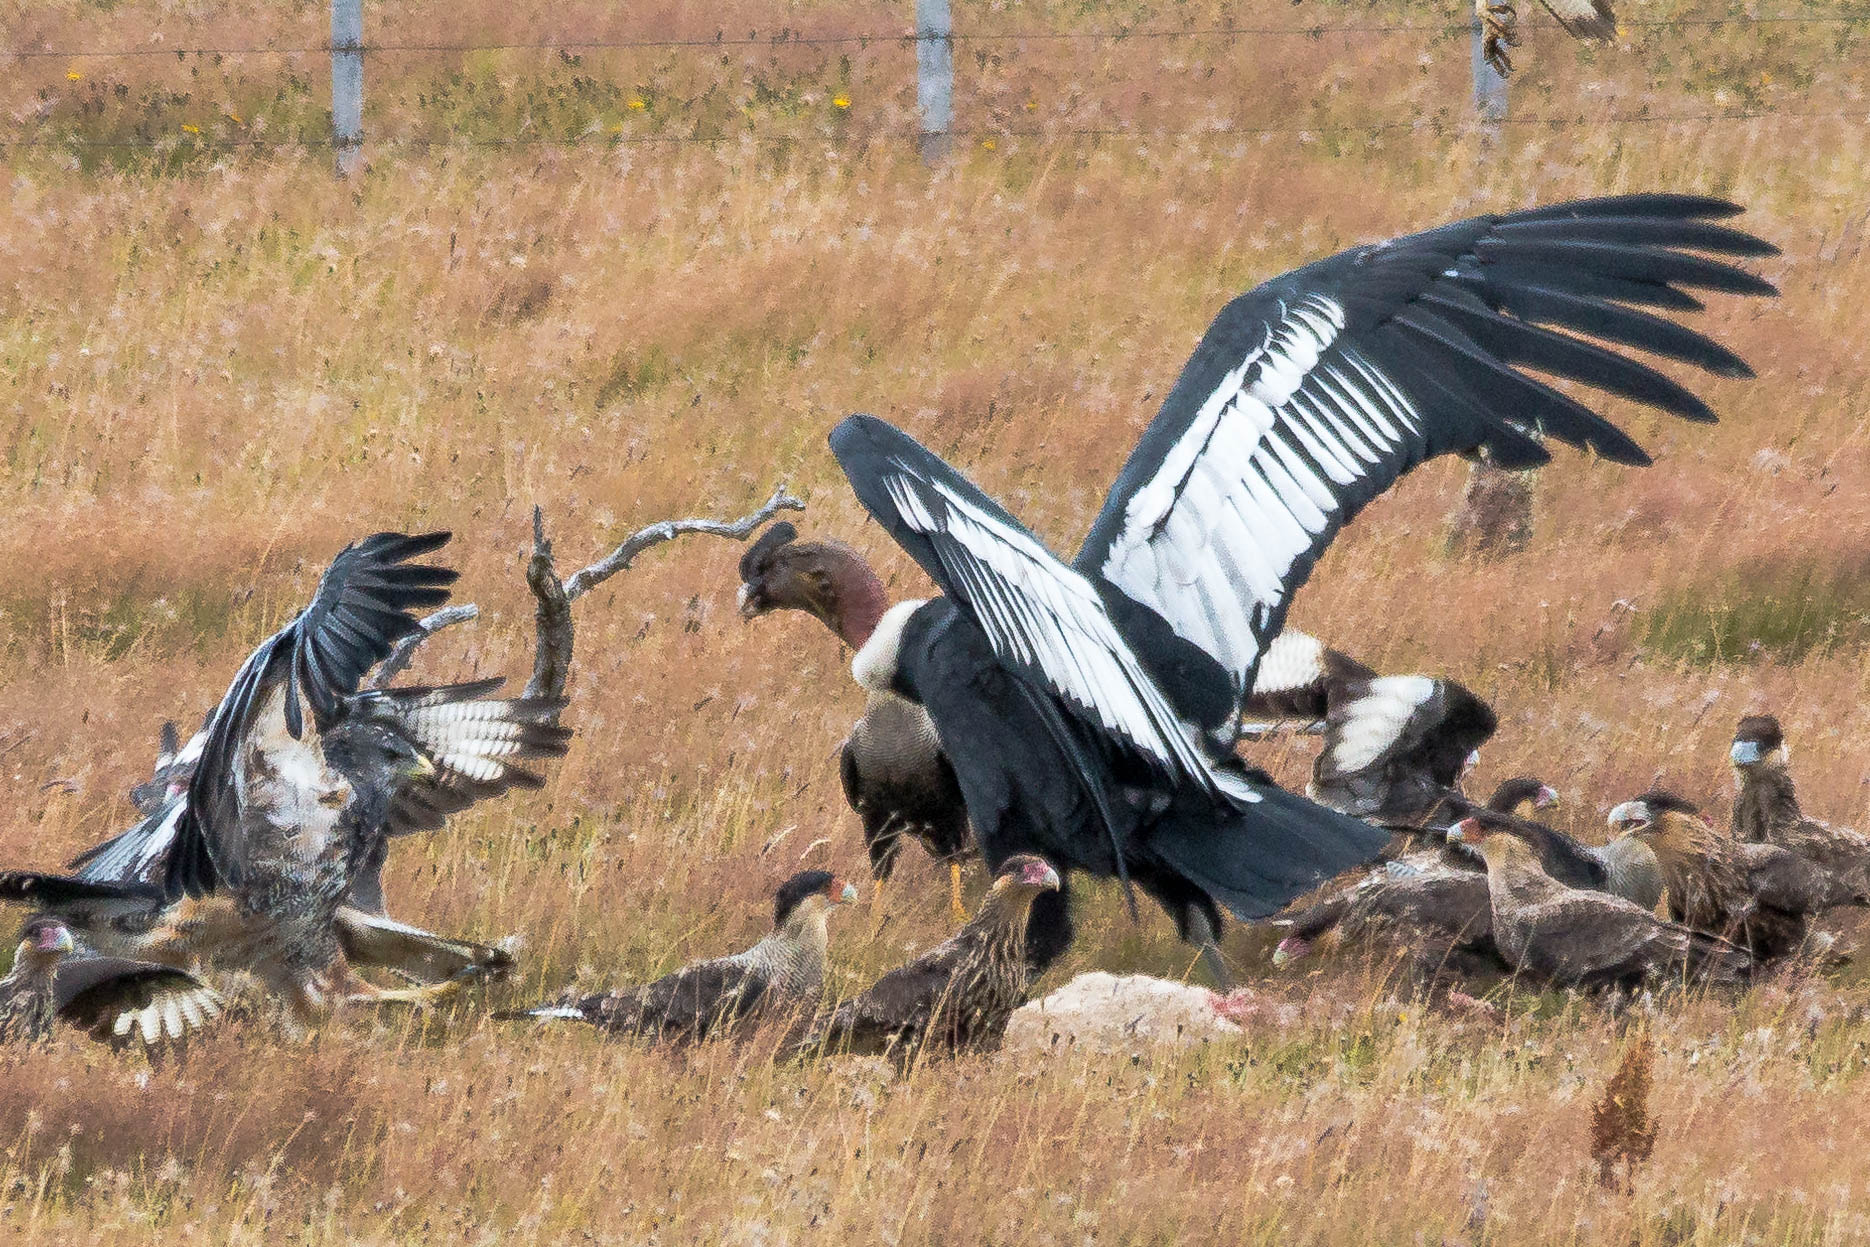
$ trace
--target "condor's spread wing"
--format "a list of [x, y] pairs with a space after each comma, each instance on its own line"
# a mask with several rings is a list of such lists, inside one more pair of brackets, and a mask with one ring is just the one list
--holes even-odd
[[305, 752], [303, 703], [310, 703], [316, 725], [328, 725], [371, 667], [388, 656], [396, 642], [419, 627], [413, 611], [443, 603], [457, 573], [447, 568], [408, 562], [443, 546], [451, 534], [439, 532], [415, 536], [382, 532], [345, 548], [327, 569], [308, 608], [251, 654], [208, 722], [202, 756], [189, 787], [187, 803], [166, 868], [165, 885], [171, 895], [198, 895], [241, 877], [243, 844], [239, 829], [238, 756], [250, 744], [266, 755], [273, 771], [289, 774], [306, 765]]
[[[1718, 258], [1775, 255], [1774, 246], [1714, 222], [1741, 210], [1720, 200], [1674, 195], [1637, 195], [1582, 201], [1467, 221], [1340, 254], [1274, 279], [1229, 304], [1212, 325], [1113, 486], [1074, 565], [1086, 579], [1105, 581], [1137, 611], [1112, 615], [1127, 632], [1132, 618], [1161, 622], [1225, 671], [1238, 705], [1314, 563], [1344, 524], [1418, 462], [1447, 452], [1485, 453], [1503, 467], [1545, 463], [1541, 434], [1630, 465], [1648, 462], [1642, 448], [1591, 408], [1519, 368], [1535, 369], [1700, 422], [1714, 419], [1708, 405], [1681, 384], [1603, 343], [1640, 349], [1724, 376], [1751, 376], [1745, 362], [1704, 335], [1657, 313], [1699, 310], [1690, 289], [1771, 296], [1772, 285]], [[1184, 716], [1212, 729], [1205, 691], [1164, 677], [1163, 686]]]
[[1092, 728], [1126, 745], [1163, 771], [1244, 803], [1259, 799], [1240, 778], [1216, 770], [1191, 726], [1175, 709], [1113, 621], [1102, 596], [1092, 582], [1055, 558], [1039, 539], [965, 477], [906, 434], [871, 416], [855, 415], [837, 425], [829, 443], [862, 503], [983, 631], [998, 661], [1039, 696], [1056, 696]]

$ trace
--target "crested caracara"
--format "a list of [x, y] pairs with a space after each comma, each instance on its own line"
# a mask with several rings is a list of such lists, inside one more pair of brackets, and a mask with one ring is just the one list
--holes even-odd
[[1743, 841], [1776, 844], [1852, 879], [1857, 885], [1870, 891], [1870, 838], [1851, 829], [1836, 828], [1803, 815], [1789, 769], [1789, 752], [1779, 723], [1774, 716], [1758, 715], [1740, 719], [1729, 755], [1735, 773], [1737, 793], [1733, 817], [1734, 837]]
[[[1451, 847], [1447, 850], [1409, 853], [1355, 879], [1347, 879], [1310, 903], [1275, 920], [1286, 933], [1274, 953], [1275, 964], [1282, 966], [1308, 954], [1316, 944], [1335, 946], [1353, 942], [1400, 950], [1412, 981], [1432, 984], [1450, 977], [1472, 979], [1509, 969], [1493, 942], [1490, 900], [1481, 864], [1469, 850]], [[1545, 870], [1573, 886], [1600, 890], [1652, 909], [1661, 894], [1660, 872], [1648, 847], [1626, 837], [1608, 846], [1586, 846], [1526, 815], [1557, 804], [1557, 793], [1534, 777], [1515, 777], [1499, 784], [1485, 809], [1472, 809], [1464, 816], [1520, 838], [1531, 848]]]
[[[1261, 918], [1341, 869], [1375, 856], [1387, 838], [1368, 826], [1281, 790], [1229, 754], [1240, 707], [1297, 591], [1339, 530], [1414, 465], [1439, 454], [1483, 451], [1504, 468], [1547, 462], [1550, 442], [1572, 443], [1624, 464], [1648, 462], [1640, 446], [1581, 401], [1514, 367], [1520, 364], [1692, 419], [1711, 419], [1709, 407], [1679, 382], [1596, 341], [1637, 347], [1730, 376], [1750, 375], [1744, 362], [1712, 340], [1647, 309], [1699, 308], [1692, 288], [1766, 295], [1774, 288], [1726, 259], [1775, 254], [1772, 245], [1716, 222], [1741, 210], [1718, 199], [1636, 194], [1466, 220], [1325, 259], [1267, 283], [1222, 310], [1117, 477], [1076, 558], [1068, 565], [996, 501], [913, 438], [874, 416], [849, 416], [830, 433], [830, 447], [863, 506], [936, 582], [941, 596], [843, 620], [859, 685], [923, 705], [954, 771], [984, 860], [994, 866], [1016, 853], [1037, 853], [1061, 867], [1134, 883], [1160, 902], [1226, 985], [1217, 945], [1222, 907], [1242, 918]], [[1036, 903], [1030, 931], [1033, 965], [1050, 965], [1072, 938], [1064, 889]]]
[[809, 1025], [795, 1050], [890, 1055], [905, 1063], [920, 1051], [990, 1050], [998, 1047], [1011, 1014], [1028, 999], [1031, 981], [1026, 956], [1026, 926], [1034, 898], [1058, 889], [1061, 878], [1050, 864], [1032, 855], [1014, 855], [1005, 861], [978, 913], [952, 938], [878, 979], [870, 988]]
[[1559, 986], [1586, 988], [1629, 988], [1686, 979], [1732, 984], [1743, 982], [1753, 962], [1745, 950], [1725, 940], [1660, 918], [1638, 905], [1606, 893], [1568, 887], [1545, 873], [1532, 846], [1499, 826], [1472, 817], [1457, 824], [1448, 835], [1477, 849], [1485, 862], [1494, 942], [1503, 957], [1519, 971]]
[[56, 1022], [62, 1022], [116, 1047], [139, 1041], [148, 1049], [182, 1040], [187, 1034], [208, 1024], [224, 1010], [220, 996], [192, 976], [173, 967], [113, 958], [79, 956], [70, 930], [54, 917], [38, 915], [25, 922], [11, 972], [0, 980], [0, 1044], [49, 1039]]
[[1833, 907], [1870, 905], [1870, 898], [1852, 880], [1779, 846], [1737, 841], [1718, 832], [1693, 803], [1665, 790], [1652, 790], [1614, 808], [1608, 817], [1613, 830], [1641, 839], [1655, 853], [1665, 885], [1669, 916], [1679, 922], [1745, 946], [1760, 963], [1797, 953], [1805, 944], [1810, 917]]
[[791, 876], [774, 894], [774, 932], [741, 953], [691, 964], [648, 984], [580, 998], [572, 997], [526, 1009], [496, 1012], [495, 1017], [510, 1020], [573, 1020], [589, 1023], [607, 1034], [640, 1036], [661, 1041], [697, 1041], [745, 1026], [763, 1018], [806, 1013], [816, 1007], [821, 994], [827, 954], [827, 920], [833, 905], [856, 899], [855, 887], [822, 870], [808, 870]]
[[433, 936], [386, 917], [378, 876], [390, 837], [431, 828], [472, 801], [542, 781], [519, 762], [564, 753], [567, 732], [555, 723], [561, 702], [487, 699], [497, 680], [457, 686], [359, 691], [363, 675], [418, 625], [410, 610], [443, 601], [453, 571], [409, 562], [442, 546], [448, 535], [379, 534], [345, 549], [326, 572], [310, 607], [249, 657], [199, 740], [172, 759], [165, 803], [136, 826], [80, 857], [78, 876], [0, 875], [0, 896], [68, 915], [89, 948], [181, 966], [201, 964], [253, 972], [285, 999], [296, 1023], [331, 998], [426, 1001], [457, 989], [458, 979], [400, 991], [383, 991], [351, 975], [347, 947], [420, 980], [440, 967], [478, 974], [511, 965], [505, 952]]

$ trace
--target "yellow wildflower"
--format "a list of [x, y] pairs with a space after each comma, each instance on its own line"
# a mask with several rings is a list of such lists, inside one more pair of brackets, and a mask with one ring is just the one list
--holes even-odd
[[646, 102], [640, 98], [631, 98], [627, 103], [627, 107], [632, 110], [642, 110], [646, 108]]
[[833, 106], [841, 110], [850, 108], [851, 103], [850, 99], [846, 96], [840, 93], [832, 99]]
[[68, 70], [66, 77], [68, 81], [75, 82], [82, 80], [83, 74], [75, 69]]
[[196, 125], [188, 123], [184, 123], [180, 126], [183, 132], [193, 135], [197, 135], [201, 133], [200, 127]]

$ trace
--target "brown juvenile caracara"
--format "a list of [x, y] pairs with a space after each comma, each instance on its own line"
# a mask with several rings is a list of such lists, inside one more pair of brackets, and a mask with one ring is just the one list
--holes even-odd
[[856, 888], [823, 870], [809, 870], [793, 875], [774, 894], [774, 932], [740, 954], [690, 964], [647, 985], [494, 1014], [505, 1020], [572, 1020], [586, 1022], [611, 1035], [640, 1035], [653, 1040], [696, 1041], [769, 1017], [789, 1012], [805, 1014], [816, 1006], [822, 989], [828, 942], [827, 918], [833, 905], [856, 899]]
[[1746, 951], [1721, 939], [1658, 918], [1637, 905], [1606, 893], [1570, 888], [1545, 874], [1531, 845], [1502, 828], [1471, 817], [1451, 828], [1448, 838], [1474, 846], [1485, 860], [1495, 943], [1503, 957], [1520, 971], [1563, 987], [1618, 988], [1688, 978], [1726, 984], [1741, 983], [1753, 964]]
[[216, 1018], [224, 1010], [220, 996], [190, 975], [171, 967], [112, 958], [78, 957], [70, 930], [57, 919], [41, 915], [26, 921], [11, 972], [0, 980], [0, 1044], [49, 1039], [56, 1021], [70, 1025], [116, 1047], [138, 1040], [152, 1049], [167, 1041], [177, 1041]]
[[891, 1055], [905, 1063], [926, 1046], [944, 1052], [997, 1049], [1012, 1013], [1028, 999], [1031, 978], [1025, 953], [1026, 928], [1031, 904], [1037, 895], [1058, 890], [1061, 878], [1051, 865], [1038, 856], [1019, 854], [1008, 857], [978, 912], [957, 935], [905, 965], [887, 973], [863, 993], [841, 1004], [828, 1019], [814, 1021], [794, 1050]]
[[1870, 892], [1870, 838], [1853, 830], [1829, 826], [1803, 815], [1789, 769], [1789, 754], [1779, 722], [1771, 715], [1760, 715], [1741, 718], [1729, 753], [1738, 786], [1732, 828], [1737, 839], [1778, 845], [1850, 878], [1854, 885]]
[[[1274, 952], [1276, 966], [1307, 955], [1315, 943], [1367, 942], [1403, 950], [1411, 981], [1434, 982], [1450, 976], [1469, 978], [1510, 969], [1493, 942], [1491, 903], [1486, 880], [1473, 853], [1460, 847], [1445, 851], [1417, 852], [1394, 860], [1354, 881], [1343, 881], [1324, 896], [1278, 920], [1288, 933]], [[1466, 817], [1525, 842], [1543, 869], [1569, 886], [1605, 892], [1651, 909], [1662, 895], [1660, 870], [1648, 846], [1624, 836], [1605, 846], [1584, 845], [1556, 830], [1512, 811], [1546, 808], [1558, 801], [1555, 792], [1536, 779], [1518, 776], [1499, 785], [1485, 809], [1475, 810]]]
[[1663, 876], [1671, 919], [1745, 946], [1760, 963], [1796, 953], [1806, 941], [1810, 916], [1834, 907], [1870, 905], [1870, 898], [1848, 878], [1776, 845], [1738, 842], [1719, 833], [1691, 802], [1664, 790], [1653, 790], [1614, 808], [1608, 818], [1613, 829], [1641, 839], [1654, 851]]

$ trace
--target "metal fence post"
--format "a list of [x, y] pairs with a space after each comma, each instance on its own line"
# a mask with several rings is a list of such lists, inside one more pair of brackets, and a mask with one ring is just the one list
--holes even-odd
[[951, 143], [953, 79], [952, 25], [949, 0], [916, 0], [916, 39], [918, 74], [918, 102], [921, 121], [921, 153], [926, 163], [937, 163], [949, 154]]
[[1485, 53], [1486, 34], [1480, 18], [1475, 15], [1471, 25], [1473, 94], [1477, 115], [1482, 122], [1495, 123], [1502, 121], [1508, 116], [1508, 99], [1507, 80], [1487, 60]]
[[333, 139], [337, 174], [341, 177], [352, 175], [359, 163], [361, 152], [361, 121], [363, 90], [362, 0], [331, 0], [332, 96]]

